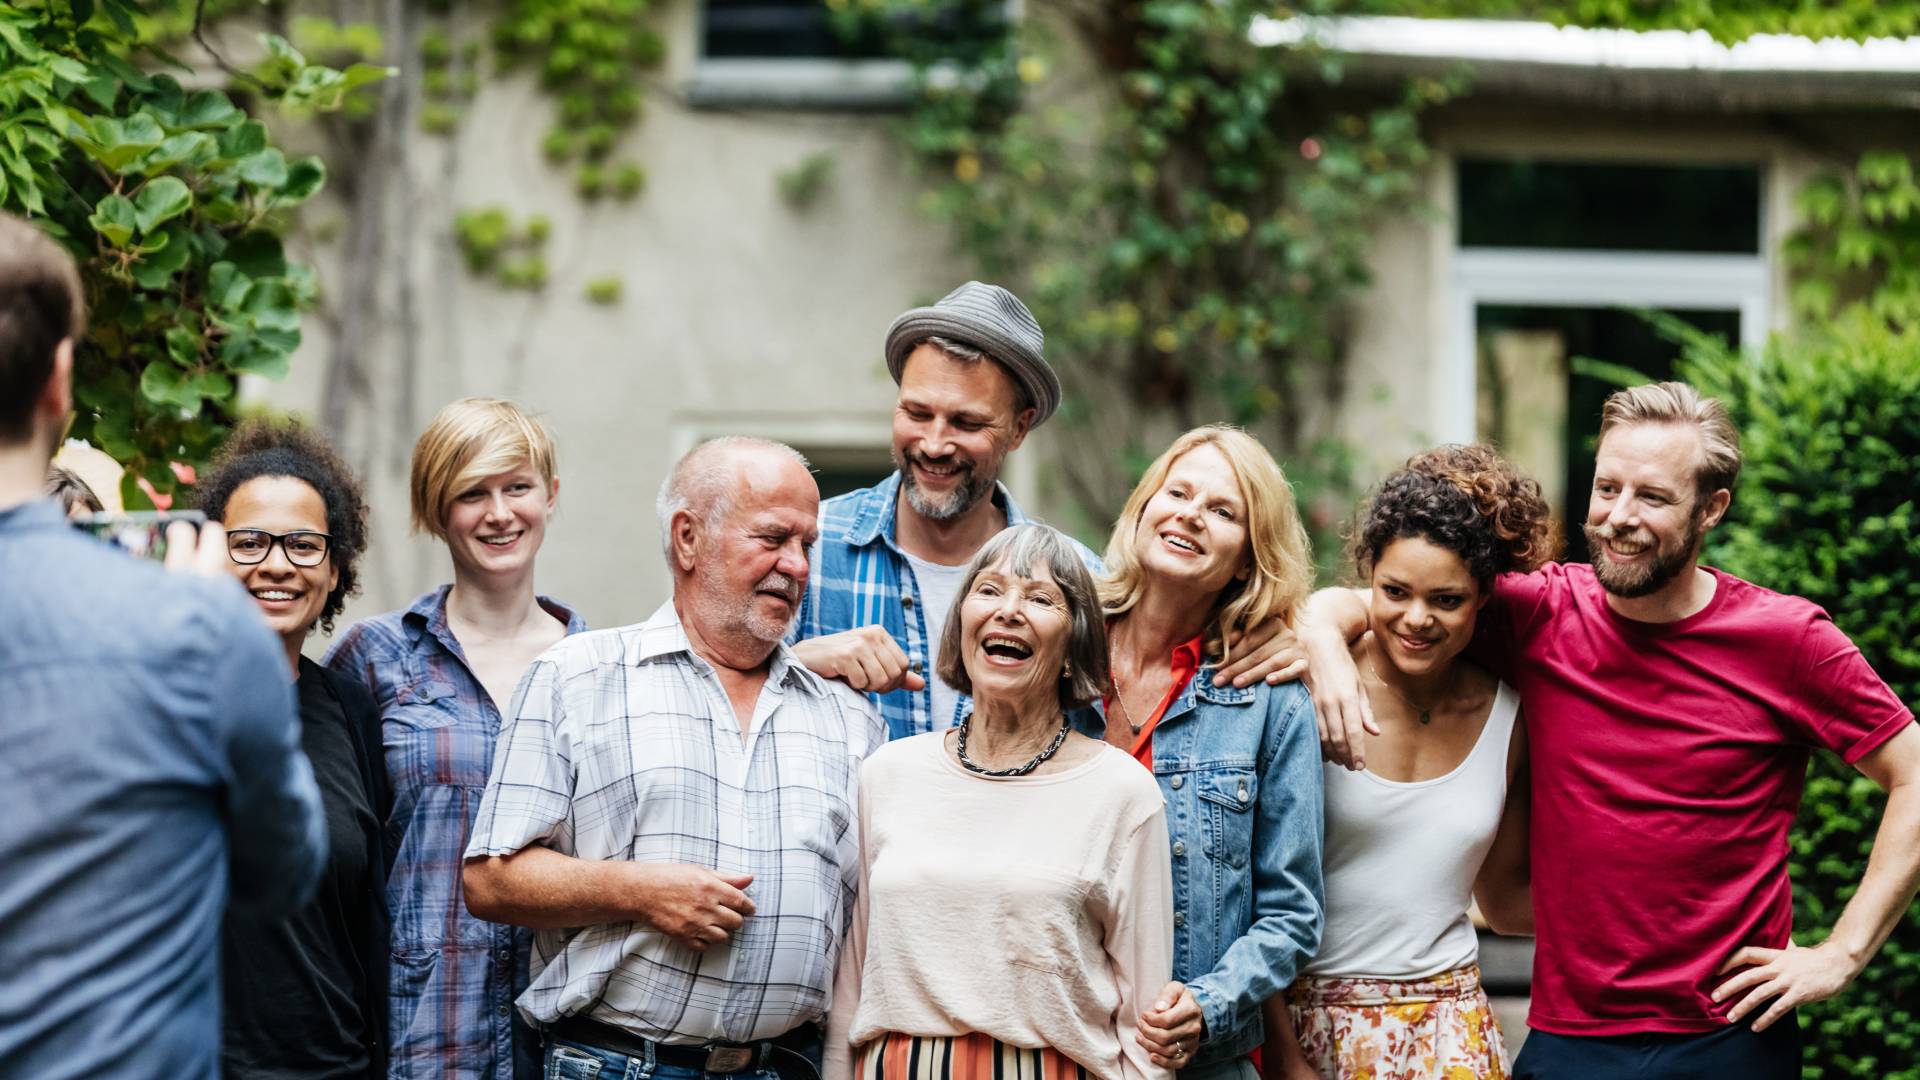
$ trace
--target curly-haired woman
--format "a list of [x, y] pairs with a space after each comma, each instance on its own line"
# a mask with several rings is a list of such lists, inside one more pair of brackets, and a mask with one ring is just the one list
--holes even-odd
[[389, 804], [377, 709], [366, 689], [301, 656], [303, 644], [316, 625], [328, 630], [357, 585], [357, 563], [367, 541], [367, 510], [360, 485], [323, 436], [296, 424], [253, 421], [239, 427], [199, 486], [201, 508], [226, 526], [230, 568], [282, 639], [299, 701], [302, 741], [317, 781], [327, 825], [329, 860], [320, 886], [309, 903], [274, 920], [230, 915], [223, 937], [223, 1072], [228, 1078], [378, 1078], [385, 1075], [387, 916], [384, 885], [387, 866], [382, 830]]
[[1515, 691], [1463, 655], [1498, 574], [1534, 569], [1549, 558], [1557, 542], [1540, 488], [1488, 447], [1447, 446], [1418, 455], [1386, 479], [1363, 513], [1351, 550], [1369, 588], [1353, 592], [1367, 608], [1369, 633], [1354, 646], [1354, 657], [1379, 732], [1364, 748], [1365, 769], [1350, 772], [1332, 763], [1324, 766], [1326, 837], [1323, 866], [1328, 914], [1319, 951], [1289, 992], [1289, 1015], [1268, 1041], [1268, 1074], [1298, 1078], [1503, 1078], [1509, 1067], [1502, 1039], [1479, 981], [1476, 934], [1467, 912], [1474, 898], [1496, 931], [1530, 932], [1526, 861], [1525, 739]]

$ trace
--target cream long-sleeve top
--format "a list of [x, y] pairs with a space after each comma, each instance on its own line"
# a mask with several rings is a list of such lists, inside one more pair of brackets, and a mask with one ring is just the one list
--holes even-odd
[[1091, 759], [1053, 774], [991, 779], [965, 770], [945, 751], [943, 731], [890, 742], [863, 763], [859, 793], [863, 873], [839, 964], [825, 1050], [825, 1080], [852, 1080], [860, 1046], [888, 1032], [930, 1037], [982, 1033], [1019, 1048], [1053, 1047], [1102, 1080], [1167, 1080], [1170, 1072], [1153, 1066], [1134, 1036], [1138, 1014], [1170, 979], [1173, 908], [1169, 844], [1162, 797], [1151, 775], [1124, 752], [1103, 744]]

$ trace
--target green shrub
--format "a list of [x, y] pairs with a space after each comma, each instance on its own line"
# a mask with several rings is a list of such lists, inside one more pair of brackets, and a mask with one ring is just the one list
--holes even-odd
[[[1915, 530], [1916, 462], [1920, 462], [1920, 333], [1896, 331], [1864, 317], [1811, 340], [1777, 339], [1762, 355], [1741, 357], [1712, 341], [1690, 338], [1682, 369], [1688, 381], [1728, 402], [1741, 429], [1746, 462], [1729, 520], [1711, 534], [1706, 561], [1765, 587], [1806, 597], [1822, 606], [1861, 649], [1874, 668], [1910, 706], [1920, 703], [1920, 533]], [[1857, 982], [1839, 997], [1799, 1010], [1808, 1045], [1803, 1076], [1809, 1079], [1920, 1080], [1920, 905], [1916, 903]], [[1803, 945], [1825, 939], [1863, 874], [1886, 797], [1878, 787], [1832, 755], [1819, 754], [1809, 768], [1806, 796], [1792, 838], [1796, 939]]]

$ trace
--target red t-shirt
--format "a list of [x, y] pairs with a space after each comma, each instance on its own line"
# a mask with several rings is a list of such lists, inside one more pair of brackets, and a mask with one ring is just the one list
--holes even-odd
[[1717, 591], [1706, 609], [1674, 623], [1646, 624], [1613, 613], [1589, 565], [1567, 564], [1501, 578], [1476, 634], [1474, 653], [1519, 690], [1528, 722], [1532, 784], [1531, 861], [1537, 943], [1529, 1026], [1566, 1036], [1709, 1031], [1724, 1026], [1728, 1003], [1710, 1001], [1722, 963], [1742, 946], [1785, 947], [1792, 924], [1787, 833], [1799, 805], [1810, 748], [1825, 747], [1853, 763], [1911, 724], [1913, 715], [1818, 606], [1715, 571]]

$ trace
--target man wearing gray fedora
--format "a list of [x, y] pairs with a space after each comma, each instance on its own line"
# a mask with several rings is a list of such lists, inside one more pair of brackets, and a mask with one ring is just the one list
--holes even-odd
[[[1060, 405], [1061, 384], [1044, 357], [1042, 330], [1026, 306], [1010, 290], [971, 280], [931, 306], [916, 308], [896, 317], [885, 336], [885, 359], [900, 390], [892, 424], [892, 455], [897, 471], [877, 485], [829, 499], [821, 507], [819, 541], [812, 552], [810, 581], [794, 632], [794, 652], [810, 669], [875, 694], [893, 739], [953, 725], [966, 699], [930, 675], [943, 626], [968, 562], [993, 534], [1029, 520], [997, 479], [1004, 459]], [[1100, 561], [1082, 545], [1081, 556], [1096, 571]]]

